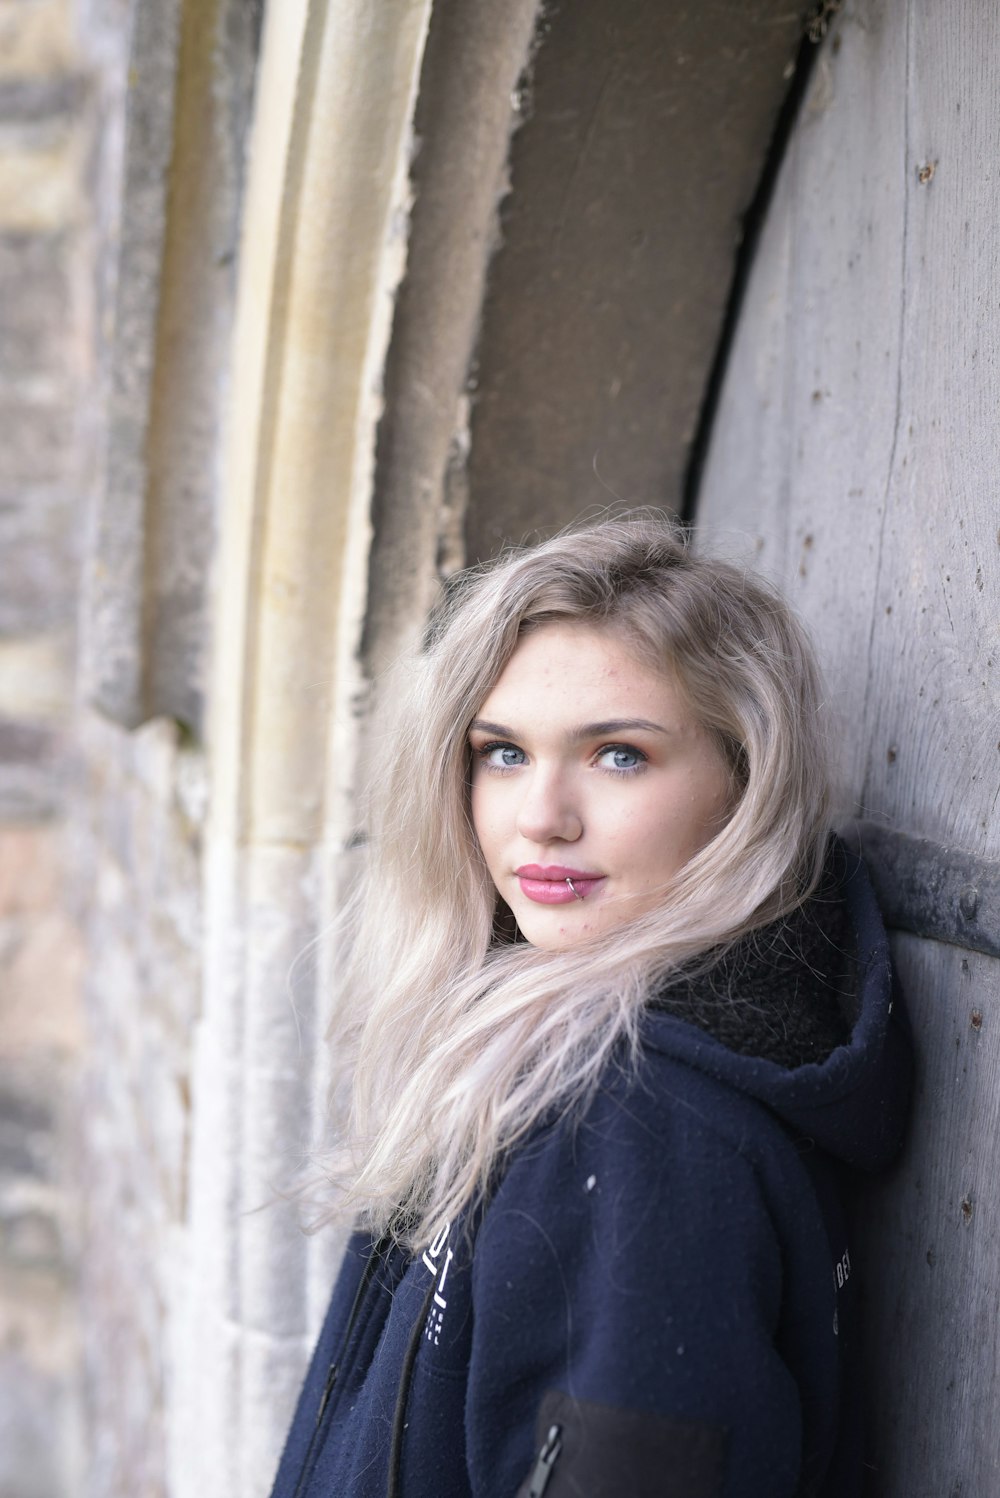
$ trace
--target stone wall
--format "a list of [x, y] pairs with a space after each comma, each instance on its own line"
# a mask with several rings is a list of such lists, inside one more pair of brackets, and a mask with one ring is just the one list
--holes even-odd
[[[80, 1492], [83, 1447], [76, 1296], [80, 1233], [76, 1162], [84, 1030], [80, 999], [82, 940], [66, 894], [66, 810], [79, 771], [73, 736], [78, 561], [87, 496], [94, 479], [101, 406], [95, 385], [100, 292], [94, 251], [99, 222], [92, 210], [101, 174], [102, 111], [107, 99], [101, 63], [81, 42], [78, 9], [68, 0], [4, 0], [0, 7], [0, 707], [0, 1493], [9, 1498], [58, 1498]], [[91, 15], [94, 38], [108, 34], [110, 15]]]
[[167, 1493], [166, 1425], [170, 1395], [178, 1377], [172, 1337], [185, 1264], [191, 1037], [199, 1005], [201, 757], [173, 724], [160, 719], [131, 734], [92, 715], [80, 734], [86, 765], [77, 853], [89, 874], [84, 915], [88, 958], [84, 985], [89, 1046], [83, 1086], [84, 1132], [80, 1154], [83, 1250], [80, 1281], [85, 1366], [84, 1410], [87, 1445], [87, 1492], [106, 1498]]
[[[486, 360], [477, 392], [474, 353], [493, 276], [492, 326], [532, 325], [543, 292], [519, 274], [495, 280], [513, 197], [546, 228], [565, 167], [533, 164], [552, 127], [545, 87], [531, 106], [530, 63], [547, 47], [569, 160], [622, 137], [619, 105], [588, 126], [618, 22], [606, 5], [578, 48], [572, 8], [490, 0], [283, 0], [268, 7], [258, 62], [262, 0], [0, 0], [0, 1412], [0, 1498], [252, 1498], [265, 1492], [339, 1253], [336, 1234], [303, 1239], [292, 1206], [273, 1197], [314, 1136], [325, 1090], [321, 1040], [337, 962], [319, 938], [357, 856], [367, 714], [383, 668], [418, 631], [444, 574], [463, 560], [469, 443], [498, 383], [520, 389], [514, 364]], [[665, 277], [623, 344], [684, 375], [689, 401], [668, 444], [678, 472], [717, 338], [739, 215], [752, 194], [799, 30], [796, 17], [763, 0], [751, 7], [754, 46], [715, 53], [715, 29], [700, 29], [701, 64], [722, 90], [749, 89], [741, 154], [684, 125], [705, 92], [686, 40], [655, 53], [671, 76], [672, 183], [696, 192], [719, 149], [732, 170], [686, 241], [665, 219], [622, 260], [612, 237], [586, 273], [599, 286], [618, 262], [655, 271], [666, 239], [678, 246], [678, 286], [713, 265], [711, 298], [691, 300], [689, 337], [675, 337], [684, 299]], [[532, 469], [498, 499], [484, 543], [565, 520], [578, 499], [563, 481], [566, 446], [541, 452], [556, 430], [543, 403], [519, 401], [538, 426]], [[580, 399], [608, 357], [567, 358], [577, 385], [557, 392], [586, 460], [630, 399], [594, 423]], [[589, 176], [572, 171], [580, 229], [555, 236], [557, 274], [579, 270], [593, 203]], [[642, 101], [616, 61], [630, 115], [637, 139], [658, 130], [661, 64], [645, 70]], [[654, 3], [633, 7], [628, 54], [641, 60], [663, 17]], [[565, 317], [559, 331], [585, 340], [591, 319]], [[637, 181], [628, 196], [640, 218], [647, 194]], [[524, 135], [519, 167], [509, 159], [512, 132]], [[598, 150], [593, 177], [616, 175]]]
[[81, 1037], [78, 995], [79, 942], [73, 926], [59, 908], [59, 824], [7, 823], [0, 830], [0, 1493], [6, 1498], [65, 1498], [77, 1491], [80, 1437], [77, 1324], [74, 1285], [78, 1236], [77, 1199], [70, 1181]]
[[194, 1040], [202, 1003], [202, 825], [207, 804], [205, 754], [200, 735], [203, 666], [210, 636], [205, 601], [211, 578], [221, 465], [221, 422], [227, 388], [244, 141], [249, 114], [260, 7], [252, 0], [139, 0], [121, 7], [115, 26], [91, 7], [79, 17], [92, 52], [99, 47], [104, 106], [93, 156], [92, 290], [101, 313], [95, 325], [94, 463], [81, 553], [76, 707], [73, 726], [77, 763], [69, 874], [87, 955], [82, 991], [87, 1026], [78, 1171], [82, 1189], [79, 1295], [83, 1356], [84, 1491], [102, 1498], [153, 1498], [177, 1491], [177, 1409], [194, 1377], [185, 1337], [190, 1249], [190, 1150]]

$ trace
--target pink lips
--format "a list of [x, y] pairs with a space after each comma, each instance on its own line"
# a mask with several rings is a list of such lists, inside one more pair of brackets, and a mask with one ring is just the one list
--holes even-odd
[[[543, 866], [527, 864], [515, 871], [523, 894], [532, 901], [543, 904], [562, 904], [584, 899], [602, 884], [606, 876], [563, 866]], [[572, 889], [567, 881], [572, 880]]]

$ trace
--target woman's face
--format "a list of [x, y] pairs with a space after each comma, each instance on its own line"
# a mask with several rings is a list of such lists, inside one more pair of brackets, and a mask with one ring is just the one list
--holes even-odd
[[469, 734], [472, 751], [471, 817], [490, 875], [528, 942], [545, 950], [561, 950], [628, 922], [661, 902], [669, 879], [722, 828], [731, 809], [731, 781], [724, 759], [709, 733], [694, 719], [673, 679], [641, 663], [616, 629], [568, 622], [545, 625], [525, 636], [480, 708]]

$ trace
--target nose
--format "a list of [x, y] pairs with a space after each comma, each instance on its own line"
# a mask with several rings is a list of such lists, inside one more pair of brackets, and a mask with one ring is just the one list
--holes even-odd
[[528, 841], [542, 845], [557, 841], [574, 842], [580, 838], [584, 827], [581, 812], [573, 792], [571, 779], [555, 769], [536, 768], [522, 780], [523, 792], [516, 819], [517, 831]]

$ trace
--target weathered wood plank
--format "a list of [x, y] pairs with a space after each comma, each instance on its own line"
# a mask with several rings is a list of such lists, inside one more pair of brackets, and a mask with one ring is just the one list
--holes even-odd
[[895, 821], [994, 859], [1000, 849], [1000, 609], [1000, 509], [994, 481], [1000, 462], [1000, 375], [996, 319], [998, 272], [996, 160], [1000, 159], [1000, 118], [996, 106], [1000, 11], [985, 0], [956, 7], [937, 0], [910, 8], [907, 111], [907, 214], [902, 227], [905, 281], [900, 317], [903, 340], [896, 413], [896, 454], [882, 531], [865, 722], [869, 753], [861, 796]]
[[851, 14], [821, 56], [776, 189], [736, 336], [698, 506], [698, 521], [714, 542], [751, 559], [779, 582], [812, 625], [824, 657], [848, 810], [854, 811], [865, 762], [858, 725], [864, 709], [866, 675], [858, 666], [868, 657], [876, 583], [879, 530], [893, 459], [902, 287], [901, 228], [904, 214], [905, 40], [895, 28], [863, 26]]
[[866, 1322], [868, 1389], [877, 1468], [869, 1488], [874, 1498], [982, 1498], [1000, 1492], [1000, 1429], [996, 1419], [1000, 1334], [997, 1246], [1000, 1236], [1000, 1197], [995, 1184], [995, 1151], [1000, 1093], [1000, 966], [996, 959], [908, 936], [894, 938], [894, 953], [909, 1000], [918, 1046], [918, 1073], [913, 1120], [905, 1154], [889, 1182], [874, 1183], [859, 1200], [858, 1217]]
[[982, 164], [997, 156], [998, 119], [983, 57], [998, 56], [1000, 15], [983, 3], [978, 21], [959, 27], [946, 5], [907, 8], [874, 3], [850, 7], [819, 68], [777, 192], [734, 350], [698, 510], [704, 528], [778, 578], [814, 628], [824, 658], [841, 761], [845, 807], [994, 859], [1000, 847], [1000, 508], [991, 484], [1000, 452], [998, 343], [983, 314], [997, 301], [993, 190]]

